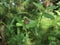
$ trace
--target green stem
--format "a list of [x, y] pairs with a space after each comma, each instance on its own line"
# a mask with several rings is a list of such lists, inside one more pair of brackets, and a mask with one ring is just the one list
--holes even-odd
[[20, 33], [20, 30], [18, 26], [17, 28], [17, 35], [21, 34]]

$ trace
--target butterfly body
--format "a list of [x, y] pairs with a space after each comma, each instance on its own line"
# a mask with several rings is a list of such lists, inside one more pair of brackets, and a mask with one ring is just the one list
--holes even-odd
[[24, 22], [25, 24], [29, 24], [30, 20], [26, 18], [25, 17]]

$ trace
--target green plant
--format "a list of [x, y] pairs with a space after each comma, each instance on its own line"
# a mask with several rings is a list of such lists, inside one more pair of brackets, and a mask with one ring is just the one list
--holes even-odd
[[[45, 8], [41, 2], [38, 1], [40, 0], [1, 0], [0, 3], [0, 39], [1, 43], [0, 44], [3, 45], [60, 45], [59, 41], [60, 43], [60, 1], [56, 2], [57, 1], [53, 1], [57, 3], [50, 6], [46, 7]], [[3, 26], [5, 27], [2, 27]]]

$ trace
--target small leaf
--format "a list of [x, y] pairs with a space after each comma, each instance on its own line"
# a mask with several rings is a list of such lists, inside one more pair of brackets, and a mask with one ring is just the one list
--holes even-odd
[[33, 3], [38, 9], [45, 10], [45, 9], [42, 4], [39, 3], [39, 4], [33, 2]]
[[23, 26], [23, 23], [16, 23], [16, 26]]

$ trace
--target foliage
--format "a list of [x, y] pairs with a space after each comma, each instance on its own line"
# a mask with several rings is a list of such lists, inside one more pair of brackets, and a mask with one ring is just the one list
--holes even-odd
[[53, 3], [55, 2], [56, 3], [47, 7], [44, 7], [44, 6], [40, 0], [1, 0], [0, 3], [0, 42], [1, 40], [0, 44], [3, 45], [60, 45], [60, 1], [58, 0], [57, 2], [53, 0], [52, 4]]

